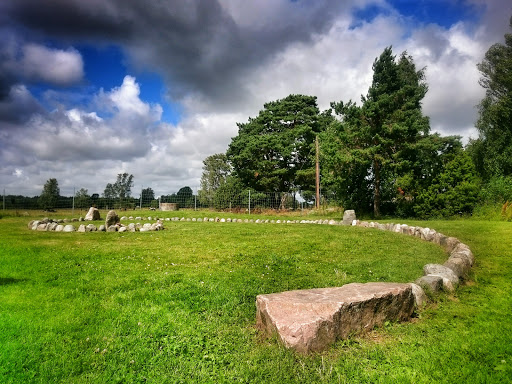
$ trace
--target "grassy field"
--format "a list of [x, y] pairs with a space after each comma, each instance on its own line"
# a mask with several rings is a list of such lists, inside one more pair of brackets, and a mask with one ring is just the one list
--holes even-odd
[[[285, 349], [274, 339], [263, 339], [255, 328], [255, 298], [257, 294], [313, 287], [339, 286], [351, 282], [387, 281], [408, 282], [420, 277], [424, 263], [444, 261], [447, 256], [435, 245], [402, 235], [361, 228], [315, 225], [166, 222], [166, 231], [143, 233], [52, 233], [27, 230], [29, 218], [4, 215], [0, 220], [0, 382], [5, 383], [310, 383], [512, 383], [512, 224], [503, 222], [454, 221], [407, 222], [414, 225], [428, 226], [469, 244], [477, 259], [471, 281], [453, 295], [441, 297], [409, 323], [390, 324], [367, 335], [339, 342], [322, 354], [303, 356]], [[179, 216], [212, 217], [229, 217], [218, 213], [179, 212]]]

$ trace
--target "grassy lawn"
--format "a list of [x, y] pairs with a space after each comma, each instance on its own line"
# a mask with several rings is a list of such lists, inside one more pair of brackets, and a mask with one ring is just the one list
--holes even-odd
[[[455, 221], [408, 222], [437, 230], [460, 239], [471, 246], [477, 261], [471, 281], [453, 295], [443, 296], [408, 323], [390, 324], [367, 335], [339, 342], [322, 354], [303, 356], [285, 349], [274, 339], [262, 339], [255, 328], [255, 298], [257, 294], [304, 288], [338, 286], [352, 282], [386, 281], [409, 282], [421, 276], [423, 264], [431, 262], [443, 262], [447, 257], [439, 247], [410, 237], [371, 229], [318, 225], [165, 222], [166, 231], [142, 233], [54, 233], [30, 231], [26, 228], [30, 218], [5, 215], [0, 221], [0, 383], [235, 383], [381, 383], [469, 383], [512, 382], [512, 224], [503, 222]], [[249, 217], [216, 213], [180, 212], [184, 217]]]

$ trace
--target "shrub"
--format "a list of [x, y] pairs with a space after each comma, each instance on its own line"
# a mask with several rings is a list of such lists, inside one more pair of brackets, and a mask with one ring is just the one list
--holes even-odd
[[458, 214], [471, 213], [477, 202], [480, 188], [480, 184], [476, 174], [475, 168], [470, 158], [466, 153], [462, 152], [446, 165], [440, 174], [429, 187], [421, 191], [418, 195], [414, 209], [417, 215], [422, 218], [441, 217], [446, 217]]

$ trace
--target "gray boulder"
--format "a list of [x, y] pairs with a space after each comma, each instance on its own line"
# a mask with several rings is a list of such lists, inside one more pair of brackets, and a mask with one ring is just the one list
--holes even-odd
[[343, 216], [342, 224], [345, 225], [352, 225], [352, 222], [357, 219], [356, 218], [355, 210], [345, 210]]
[[437, 293], [443, 289], [443, 278], [439, 276], [429, 275], [422, 277], [418, 279], [415, 283], [421, 287], [433, 293]]
[[459, 277], [449, 268], [445, 266], [438, 264], [426, 264], [423, 269], [425, 275], [429, 275], [438, 276], [449, 280], [453, 285], [457, 285], [459, 281]]
[[107, 214], [105, 222], [105, 226], [107, 229], [111, 226], [115, 225], [120, 222], [119, 216], [117, 214], [114, 210], [110, 210]]
[[412, 292], [414, 296], [415, 300], [415, 306], [418, 308], [422, 308], [427, 302], [427, 297], [423, 289], [418, 285], [414, 283], [411, 283]]

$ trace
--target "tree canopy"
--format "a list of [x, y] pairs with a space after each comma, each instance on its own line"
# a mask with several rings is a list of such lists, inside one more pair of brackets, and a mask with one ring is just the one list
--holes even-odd
[[[477, 65], [482, 75], [479, 83], [487, 92], [479, 105], [479, 118], [476, 125], [479, 133], [479, 139], [470, 143], [470, 150], [478, 170], [482, 177], [487, 180], [493, 177], [512, 176], [512, 34], [508, 32], [505, 36], [505, 44], [497, 43], [491, 46], [486, 53], [483, 61]], [[510, 18], [510, 27], [512, 30], [512, 18]]]
[[[403, 172], [411, 165], [407, 155], [412, 152], [421, 140], [429, 134], [429, 118], [422, 115], [421, 102], [428, 89], [424, 75], [424, 69], [417, 71], [412, 58], [405, 51], [397, 61], [390, 46], [373, 63], [373, 80], [366, 96], [361, 97], [362, 104], [360, 107], [351, 101], [347, 102], [332, 103], [333, 110], [339, 115], [341, 121], [336, 132], [339, 144], [339, 159], [344, 165], [344, 171], [348, 170], [347, 175], [350, 179], [345, 181], [363, 186], [367, 185], [372, 191], [373, 212], [376, 217], [380, 216], [383, 195], [391, 189], [392, 195], [396, 189], [392, 178]], [[356, 190], [358, 188], [347, 184], [350, 189]]]
[[39, 204], [43, 210], [52, 210], [56, 208], [60, 194], [60, 189], [57, 180], [54, 178], [50, 178], [45, 184], [39, 198]]
[[315, 96], [290, 95], [283, 99], [266, 103], [263, 109], [256, 118], [249, 118], [249, 122], [237, 124], [239, 129], [237, 136], [233, 138], [227, 151], [227, 158], [232, 165], [236, 176], [246, 185], [258, 191], [271, 192], [288, 192], [311, 187], [314, 182], [314, 141], [316, 134], [320, 131], [319, 112]]

